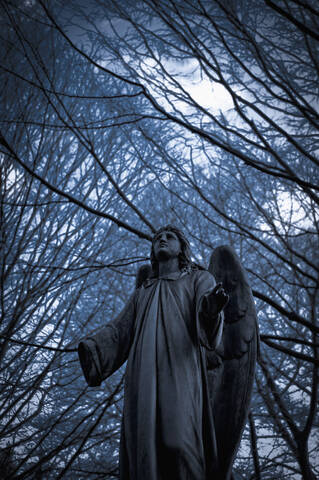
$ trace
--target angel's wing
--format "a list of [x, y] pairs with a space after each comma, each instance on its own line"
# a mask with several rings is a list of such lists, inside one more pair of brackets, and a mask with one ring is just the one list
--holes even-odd
[[208, 379], [210, 398], [214, 420], [220, 468], [220, 476], [217, 480], [230, 480], [232, 476], [232, 465], [236, 455], [248, 414], [253, 382], [258, 345], [258, 335], [257, 318], [252, 294], [248, 283], [246, 274], [238, 257], [230, 246], [220, 246], [213, 251], [208, 269], [214, 276], [217, 283], [222, 282], [224, 288], [229, 297], [229, 301], [224, 310], [224, 328], [222, 340], [216, 352], [207, 352]]
[[136, 289], [140, 287], [144, 282], [146, 280], [152, 276], [152, 269], [150, 264], [144, 264], [139, 267], [139, 268], [136, 275], [136, 286], [135, 284]]

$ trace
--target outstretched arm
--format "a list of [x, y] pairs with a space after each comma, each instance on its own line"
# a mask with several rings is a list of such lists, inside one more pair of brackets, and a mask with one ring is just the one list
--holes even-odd
[[78, 352], [81, 366], [86, 380], [89, 386], [99, 386], [101, 382], [114, 372], [126, 361], [130, 348], [134, 334], [135, 312], [135, 294], [134, 294], [116, 319], [110, 322], [95, 335], [91, 335], [81, 341], [78, 348]]

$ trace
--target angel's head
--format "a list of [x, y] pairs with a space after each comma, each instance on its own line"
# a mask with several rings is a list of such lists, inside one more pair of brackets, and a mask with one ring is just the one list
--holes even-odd
[[[187, 239], [181, 230], [174, 226], [170, 224], [160, 228], [158, 231], [155, 232], [152, 241], [151, 253], [150, 258], [153, 272], [154, 276], [158, 276], [158, 266], [160, 258], [160, 254], [154, 247], [155, 242], [161, 237], [166, 237], [166, 242], [170, 243], [166, 246], [170, 249], [170, 254], [178, 256], [179, 269], [182, 271], [192, 269], [193, 265], [194, 265], [191, 259], [191, 254], [190, 245]], [[163, 247], [163, 254], [169, 254], [165, 252]]]

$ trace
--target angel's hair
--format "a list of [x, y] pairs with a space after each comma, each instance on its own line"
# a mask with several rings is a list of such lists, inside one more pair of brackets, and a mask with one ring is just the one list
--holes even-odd
[[179, 269], [182, 271], [188, 271], [200, 269], [204, 269], [202, 267], [194, 263], [191, 259], [191, 251], [189, 242], [182, 231], [175, 226], [169, 224], [162, 227], [156, 231], [153, 237], [150, 258], [154, 277], [158, 276], [158, 262], [155, 256], [153, 245], [154, 244], [154, 240], [158, 234], [164, 231], [171, 231], [175, 233], [179, 240], [181, 245], [181, 251], [178, 256], [179, 264]]

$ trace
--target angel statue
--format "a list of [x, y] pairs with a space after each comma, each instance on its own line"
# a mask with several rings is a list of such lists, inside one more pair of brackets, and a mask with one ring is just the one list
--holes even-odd
[[151, 253], [151, 266], [141, 268], [137, 278], [137, 288], [118, 317], [97, 333], [81, 341], [78, 351], [83, 372], [89, 386], [98, 386], [127, 360], [120, 448], [120, 480], [230, 480], [235, 478], [232, 467], [248, 412], [253, 380], [258, 338], [256, 316], [252, 294], [239, 259], [230, 247], [218, 247], [213, 253], [208, 271], [192, 262], [189, 242], [178, 228], [169, 224], [156, 232], [152, 240]]

